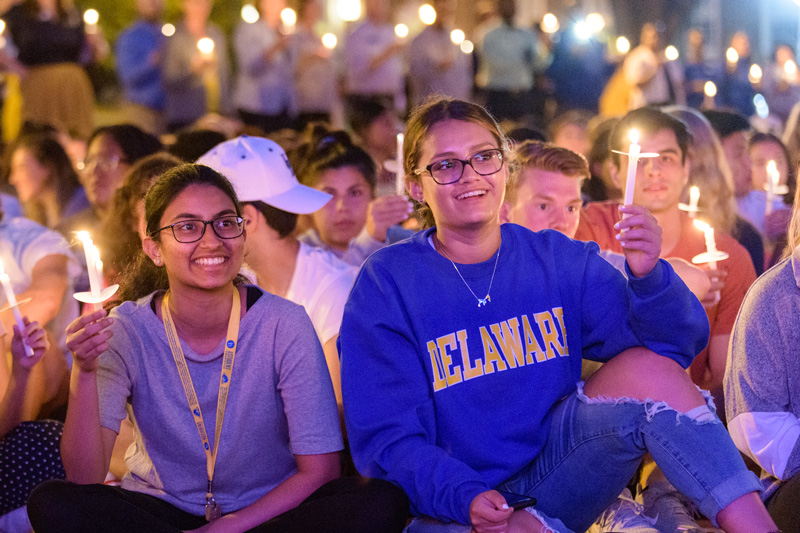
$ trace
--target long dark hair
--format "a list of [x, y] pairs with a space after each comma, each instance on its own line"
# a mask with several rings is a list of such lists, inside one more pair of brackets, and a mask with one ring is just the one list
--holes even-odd
[[[59, 142], [51, 135], [43, 133], [35, 133], [21, 136], [13, 146], [12, 154], [20, 149], [26, 149], [39, 164], [48, 169], [49, 175], [47, 186], [55, 190], [59, 211], [59, 217], [76, 192], [81, 186], [78, 176], [67, 153]], [[25, 208], [26, 216], [42, 224], [46, 224], [43, 208], [35, 199], [26, 203]]]
[[[160, 222], [165, 211], [178, 195], [191, 185], [209, 185], [217, 188], [229, 197], [234, 204], [237, 215], [241, 216], [241, 206], [233, 186], [224, 176], [207, 166], [195, 164], [183, 164], [164, 173], [148, 190], [145, 201], [146, 233], [155, 241], [160, 242]], [[139, 299], [155, 291], [169, 289], [169, 283], [165, 267], [156, 265], [141, 250], [130, 266], [124, 271], [120, 281], [119, 302]], [[238, 275], [233, 283], [240, 284], [247, 281]]]

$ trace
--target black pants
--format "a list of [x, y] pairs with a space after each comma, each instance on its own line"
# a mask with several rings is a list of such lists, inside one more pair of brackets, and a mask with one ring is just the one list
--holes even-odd
[[[28, 502], [28, 514], [35, 531], [39, 533], [59, 532], [172, 533], [198, 528], [206, 523], [205, 518], [188, 513], [157, 497], [103, 485], [81, 485], [59, 480], [42, 483], [32, 492]], [[390, 483], [380, 480], [356, 478], [339, 478], [323, 485], [298, 506], [249, 531], [257, 533], [300, 533], [315, 532], [386, 533], [402, 531], [409, 514], [408, 501], [403, 491]]]
[[800, 533], [800, 475], [795, 474], [791, 479], [783, 484], [766, 502], [766, 506], [769, 513], [782, 532], [787, 533]]

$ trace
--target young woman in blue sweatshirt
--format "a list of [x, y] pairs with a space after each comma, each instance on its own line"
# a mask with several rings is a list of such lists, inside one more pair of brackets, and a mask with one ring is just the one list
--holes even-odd
[[[362, 474], [390, 480], [406, 490], [415, 514], [471, 526], [476, 531], [584, 531], [630, 480], [642, 456], [649, 451], [673, 483], [727, 531], [769, 532], [776, 529], [759, 500], [757, 478], [747, 470], [722, 425], [684, 370], [708, 341], [708, 324], [701, 306], [664, 260], [659, 260], [660, 230], [645, 209], [626, 205], [620, 231], [626, 253], [629, 281], [597, 255], [596, 244], [575, 242], [552, 230], [534, 233], [512, 224], [500, 225], [498, 216], [508, 175], [508, 145], [494, 120], [478, 105], [444, 98], [427, 102], [412, 113], [407, 129], [404, 165], [410, 195], [423, 206], [432, 227], [372, 255], [361, 269], [345, 309], [340, 338], [345, 419], [354, 460]], [[537, 498], [536, 506], [516, 513], [496, 489]], [[607, 362], [586, 384], [579, 383], [582, 357]]]

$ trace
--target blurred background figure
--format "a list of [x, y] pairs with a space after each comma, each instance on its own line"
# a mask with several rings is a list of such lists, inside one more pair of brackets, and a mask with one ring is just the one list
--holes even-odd
[[762, 83], [763, 87], [763, 94], [769, 107], [770, 114], [775, 114], [785, 125], [794, 106], [800, 101], [800, 77], [794, 51], [789, 45], [780, 44], [775, 47], [773, 62], [765, 69]]
[[98, 36], [90, 37], [85, 33], [81, 14], [69, 0], [24, 0], [15, 3], [2, 17], [6, 24], [8, 33], [18, 50], [18, 60], [26, 69], [21, 78], [20, 88], [23, 102], [22, 120], [48, 123], [84, 139], [88, 138], [93, 128], [94, 112], [94, 95], [91, 83], [80, 63], [95, 60], [102, 51]]
[[332, 57], [332, 51], [323, 44], [315, 29], [323, 14], [322, 0], [302, 0], [299, 5], [297, 30], [290, 39], [290, 49], [292, 57], [296, 108], [298, 114], [295, 125], [297, 130], [302, 131], [310, 122], [321, 122], [329, 124], [337, 113], [337, 120], [341, 120], [341, 102], [334, 63]]
[[404, 114], [406, 106], [403, 52], [406, 46], [406, 38], [397, 36], [391, 22], [390, 4], [388, 0], [365, 0], [365, 20], [346, 38], [344, 48], [344, 86], [348, 113], [357, 108], [365, 101], [379, 101], [400, 113]]
[[234, 95], [239, 116], [246, 125], [253, 126], [267, 133], [292, 126], [293, 88], [292, 63], [288, 48], [289, 38], [281, 32], [281, 12], [286, 6], [285, 0], [260, 0], [257, 5], [260, 17], [256, 22], [241, 21], [235, 30], [234, 41], [238, 70]]
[[403, 125], [398, 119], [395, 111], [386, 105], [376, 101], [365, 101], [357, 108], [353, 109], [350, 115], [350, 125], [357, 138], [358, 143], [372, 158], [377, 170], [376, 197], [395, 194], [395, 175], [384, 168], [384, 162], [395, 158], [397, 146], [396, 135], [402, 130]]
[[706, 82], [711, 81], [719, 85], [718, 73], [705, 61], [704, 42], [703, 34], [700, 30], [692, 29], [688, 31], [687, 46], [687, 61], [684, 68], [684, 75], [686, 99], [686, 105], [699, 110], [703, 105], [705, 97], [704, 91]]
[[26, 217], [50, 229], [58, 228], [63, 220], [88, 208], [90, 204], [71, 161], [61, 144], [51, 135], [43, 133], [34, 133], [20, 137], [11, 150], [9, 183], [13, 185], [23, 206]]
[[740, 31], [734, 34], [731, 40], [730, 47], [734, 52], [726, 60], [722, 85], [718, 93], [718, 101], [721, 105], [730, 107], [746, 117], [752, 116], [755, 111], [753, 100], [755, 92], [749, 78], [749, 72], [752, 64], [750, 43], [749, 38], [745, 32]]
[[137, 21], [119, 36], [116, 43], [115, 52], [117, 71], [123, 90], [126, 103], [125, 116], [127, 121], [138, 126], [145, 131], [158, 135], [165, 132], [164, 111], [166, 100], [162, 79], [161, 69], [166, 37], [162, 33], [161, 22], [164, 6], [164, 0], [136, 0], [135, 4], [138, 17]]
[[[183, 19], [176, 27], [175, 33], [168, 39], [163, 66], [163, 75], [167, 99], [166, 104], [166, 118], [168, 130], [173, 132], [191, 124], [208, 113], [231, 114], [230, 83], [230, 70], [226, 37], [222, 30], [208, 20], [212, 9], [212, 0], [181, 0]], [[213, 43], [213, 47], [206, 41], [201, 39], [210, 39]]]
[[493, 29], [487, 32], [479, 50], [480, 63], [478, 80], [482, 82], [486, 107], [498, 121], [510, 120], [519, 121], [537, 107], [533, 97], [534, 76], [537, 54], [537, 42], [535, 36], [531, 30], [515, 27], [516, 4], [514, 0], [498, 0], [497, 9], [501, 22]]
[[413, 105], [417, 105], [431, 94], [438, 94], [460, 99], [469, 100], [472, 92], [473, 77], [471, 55], [465, 54], [451, 39], [451, 32], [454, 28], [456, 0], [436, 0], [432, 3], [436, 11], [436, 18], [433, 24], [428, 26], [413, 39], [408, 49], [409, 77]]
[[670, 103], [684, 105], [686, 101], [683, 84], [683, 74], [679, 68], [675, 68], [673, 62], [667, 62], [663, 52], [658, 31], [655, 25], [647, 22], [642, 28], [640, 36], [640, 44], [630, 52], [623, 62], [623, 70], [625, 78], [631, 88], [629, 108], [633, 109], [646, 105]]

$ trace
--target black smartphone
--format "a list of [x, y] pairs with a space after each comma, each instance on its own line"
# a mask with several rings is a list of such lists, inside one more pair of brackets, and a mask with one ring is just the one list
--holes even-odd
[[505, 499], [509, 507], [515, 510], [521, 509], [533, 506], [535, 506], [537, 502], [536, 498], [528, 496], [503, 491], [499, 491], [500, 493]]

